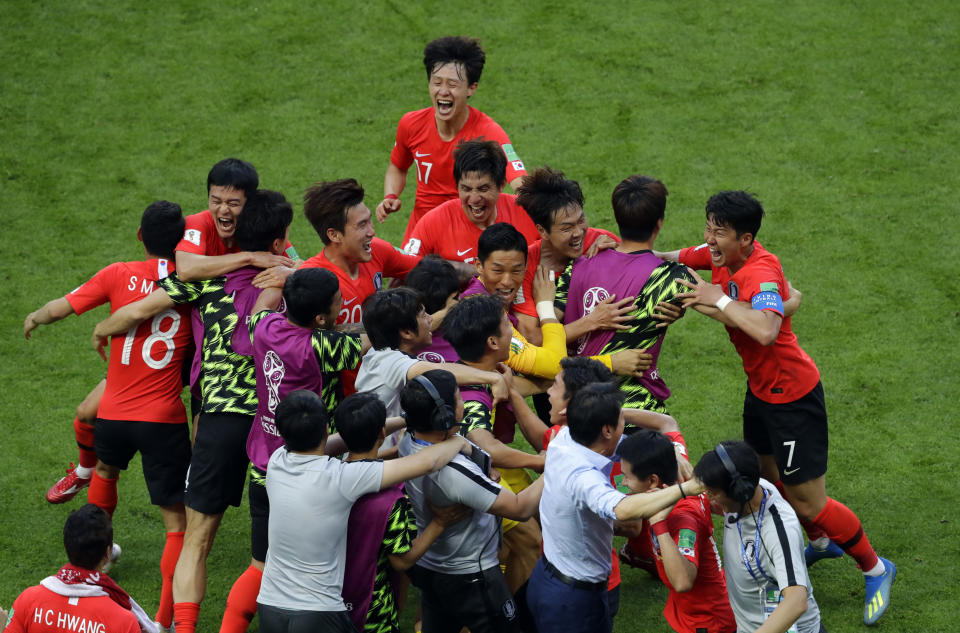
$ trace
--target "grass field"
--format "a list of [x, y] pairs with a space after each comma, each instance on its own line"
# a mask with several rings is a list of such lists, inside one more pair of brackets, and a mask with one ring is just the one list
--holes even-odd
[[[75, 455], [70, 423], [76, 406], [106, 370], [87, 342], [104, 309], [38, 331], [25, 342], [20, 329], [26, 313], [76, 287], [109, 262], [142, 256], [135, 235], [139, 214], [153, 199], [171, 199], [191, 212], [205, 208], [204, 176], [216, 160], [235, 154], [257, 165], [263, 186], [285, 192], [298, 206], [304, 187], [319, 180], [356, 176], [368, 189], [367, 205], [376, 206], [397, 120], [403, 112], [428, 105], [420, 51], [434, 36], [465, 33], [481, 38], [489, 58], [473, 104], [497, 118], [529, 168], [549, 163], [582, 183], [592, 224], [613, 229], [608, 195], [621, 178], [637, 171], [661, 178], [671, 191], [660, 247], [671, 250], [702, 240], [703, 202], [719, 188], [745, 188], [757, 193], [769, 213], [759, 239], [782, 259], [787, 275], [805, 296], [793, 327], [822, 372], [832, 422], [829, 491], [857, 511], [877, 551], [900, 566], [891, 608], [879, 627], [890, 632], [952, 631], [960, 581], [957, 400], [960, 390], [960, 285], [948, 262], [958, 253], [960, 10], [953, 1], [644, 3], [463, 3], [329, 2], [317, 4], [272, 0], [255, 3], [34, 2], [5, 0], [0, 8], [0, 210], [4, 225], [0, 274], [6, 305], [0, 316], [2, 463], [0, 470], [0, 606], [57, 568], [64, 560], [58, 532], [70, 507], [46, 505], [42, 494]], [[688, 439], [694, 460], [718, 440], [738, 436], [744, 381], [739, 361], [719, 325], [693, 313], [672, 328], [661, 358], [662, 372], [674, 391], [669, 403]], [[163, 539], [158, 513], [149, 505], [137, 462], [121, 480], [115, 532], [125, 551], [114, 577], [151, 611], [159, 592], [157, 566]], [[199, 630], [216, 630], [230, 584], [250, 560], [246, 507], [228, 512], [209, 563], [210, 581]], [[860, 631], [864, 583], [850, 559], [820, 563], [810, 575], [830, 633]], [[617, 631], [668, 631], [660, 612], [666, 593], [642, 573], [626, 572]], [[321, 242], [299, 214], [290, 236], [302, 256], [315, 254]], [[404, 224], [396, 217], [377, 229], [386, 239], [399, 240]], [[403, 203], [412, 207], [412, 182]]]

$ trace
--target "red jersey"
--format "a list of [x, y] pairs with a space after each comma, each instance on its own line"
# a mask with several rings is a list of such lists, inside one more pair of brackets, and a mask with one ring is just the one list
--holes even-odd
[[206, 256], [219, 256], [241, 251], [236, 247], [227, 247], [223, 242], [216, 229], [216, 223], [210, 211], [206, 210], [185, 217], [185, 230], [183, 238], [178, 244], [175, 250]]
[[[774, 404], [793, 402], [810, 392], [820, 380], [820, 374], [814, 362], [800, 347], [791, 327], [790, 317], [784, 317], [778, 335], [773, 345], [764, 346], [739, 329], [727, 328], [729, 336], [742, 360], [750, 390], [760, 400]], [[760, 243], [754, 241], [754, 248], [741, 269], [732, 275], [726, 267], [718, 268], [712, 266], [709, 249], [706, 244], [681, 250], [678, 258], [681, 263], [698, 270], [711, 270], [713, 284], [719, 284], [731, 299], [748, 303], [758, 309], [771, 310], [783, 316], [782, 311], [761, 300], [764, 295], [775, 292], [785, 301], [789, 299], [789, 290], [778, 258], [764, 249]]]
[[134, 613], [118, 604], [109, 596], [72, 597], [56, 593], [41, 585], [37, 585], [24, 590], [15, 600], [12, 607], [9, 623], [3, 633], [77, 633], [83, 631], [90, 633], [140, 633], [140, 626]]
[[[611, 573], [608, 580], [607, 590], [610, 591], [621, 585], [621, 579], [619, 557], [616, 548], [612, 549], [612, 564]], [[563, 427], [562, 425], [554, 425], [544, 432], [543, 441], [543, 449], [546, 450], [550, 441]], [[619, 462], [615, 462], [610, 475], [610, 482], [616, 489], [615, 477], [622, 473]]]
[[[527, 267], [522, 285], [522, 292], [523, 302], [513, 304], [512, 310], [533, 317], [538, 317], [535, 306], [533, 295], [533, 283], [537, 268], [540, 264], [542, 241], [539, 236], [528, 246]], [[620, 238], [607, 230], [589, 227], [584, 238], [583, 249], [585, 253], [602, 234], [608, 236], [620, 243]], [[554, 270], [555, 278], [558, 279], [563, 270]]]
[[497, 142], [504, 150], [507, 160], [506, 181], [510, 182], [526, 173], [523, 163], [514, 151], [509, 138], [500, 126], [491, 117], [468, 105], [469, 113], [466, 123], [451, 141], [443, 141], [437, 129], [434, 108], [430, 107], [406, 113], [400, 120], [397, 128], [396, 139], [390, 158], [392, 164], [402, 171], [408, 171], [411, 165], [416, 165], [417, 182], [415, 203], [402, 242], [406, 243], [414, 227], [427, 212], [448, 200], [457, 198], [457, 190], [453, 175], [453, 151], [460, 142], [480, 138]]
[[[192, 336], [188, 305], [168, 309], [130, 329], [125, 335], [118, 335], [111, 338], [106, 388], [97, 412], [98, 417], [109, 420], [184, 423], [187, 417], [180, 395], [182, 389], [181, 367]], [[78, 315], [106, 302], [110, 303], [111, 313], [124, 306], [142, 299], [158, 288], [156, 282], [173, 271], [173, 263], [163, 258], [145, 261], [119, 262], [102, 269], [91, 280], [64, 297]]]
[[[359, 264], [359, 271], [355, 280], [347, 272], [327, 259], [323, 251], [305, 261], [301, 268], [326, 268], [337, 276], [342, 297], [342, 306], [335, 324], [362, 324], [362, 304], [365, 299], [382, 287], [384, 277], [391, 278], [403, 278], [420, 261], [420, 257], [405, 254], [384, 240], [374, 237], [371, 244], [372, 260]], [[353, 394], [357, 370], [343, 371], [344, 395]]]
[[[443, 259], [471, 263], [476, 259], [478, 239], [483, 231], [469, 220], [458, 197], [444, 203], [433, 209], [421, 218], [405, 241], [404, 252], [413, 255], [439, 254]], [[523, 234], [529, 243], [540, 238], [535, 225], [524, 210], [517, 204], [515, 195], [501, 193], [497, 201], [496, 223], [504, 222], [512, 225]]]
[[734, 633], [737, 629], [735, 619], [729, 603], [724, 575], [713, 534], [713, 525], [706, 494], [680, 499], [666, 519], [671, 536], [683, 556], [697, 567], [697, 576], [692, 588], [688, 592], [679, 593], [673, 589], [665, 572], [659, 542], [651, 530], [653, 549], [660, 578], [670, 591], [663, 613], [667, 621], [674, 630], [683, 633], [694, 633], [699, 628], [726, 633]]

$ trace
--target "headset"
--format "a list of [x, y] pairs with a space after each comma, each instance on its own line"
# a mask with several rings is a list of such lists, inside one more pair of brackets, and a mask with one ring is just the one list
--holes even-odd
[[422, 375], [418, 375], [413, 380], [422, 386], [426, 392], [430, 395], [436, 406], [429, 420], [429, 428], [423, 430], [428, 431], [432, 431], [436, 430], [445, 431], [452, 428], [459, 427], [461, 423], [457, 421], [455, 410], [442, 399], [437, 389], [428, 378]]
[[731, 481], [725, 492], [732, 500], [744, 505], [753, 497], [755, 490], [755, 485], [740, 474], [726, 450], [722, 444], [717, 444], [714, 449], [725, 469], [731, 477]]

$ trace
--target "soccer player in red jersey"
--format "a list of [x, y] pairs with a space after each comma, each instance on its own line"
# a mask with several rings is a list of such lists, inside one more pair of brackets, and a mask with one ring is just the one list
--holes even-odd
[[288, 242], [285, 257], [266, 252], [243, 252], [236, 246], [234, 234], [237, 220], [249, 196], [256, 192], [259, 186], [259, 175], [252, 164], [235, 158], [227, 158], [217, 163], [208, 174], [207, 185], [209, 209], [187, 216], [184, 236], [175, 249], [178, 275], [183, 281], [195, 281], [215, 278], [245, 266], [255, 266], [266, 271], [276, 269], [273, 274], [282, 276], [278, 283], [266, 284], [266, 274], [254, 282], [257, 287], [271, 285], [282, 286], [282, 282], [292, 270], [297, 253]]
[[499, 144], [507, 161], [507, 178], [514, 190], [525, 173], [523, 163], [517, 155], [503, 129], [487, 115], [466, 104], [476, 90], [485, 62], [485, 54], [477, 40], [464, 37], [443, 37], [429, 43], [424, 50], [424, 61], [432, 107], [406, 113], [400, 120], [384, 181], [384, 199], [376, 208], [377, 219], [383, 223], [388, 214], [398, 212], [402, 206], [399, 195], [403, 192], [409, 167], [415, 165], [417, 176], [416, 200], [403, 237], [404, 244], [419, 220], [430, 210], [448, 200], [456, 198], [456, 184], [452, 177], [453, 151], [461, 141], [482, 137]]
[[421, 218], [404, 244], [404, 252], [414, 255], [438, 254], [445, 259], [453, 261], [474, 262], [477, 256], [477, 242], [484, 229], [495, 223], [508, 223], [518, 229], [529, 242], [539, 237], [532, 221], [516, 202], [516, 196], [502, 193], [506, 178], [507, 161], [500, 147], [493, 141], [474, 140], [462, 143], [454, 152], [454, 178], [457, 185], [458, 199], [450, 200], [433, 209]]
[[[364, 190], [355, 179], [343, 179], [336, 181], [318, 183], [308, 188], [304, 196], [304, 213], [324, 244], [324, 249], [301, 264], [303, 268], [319, 267], [328, 269], [337, 276], [343, 301], [335, 324], [348, 331], [362, 331], [362, 304], [367, 297], [383, 287], [385, 278], [402, 278], [418, 263], [420, 258], [404, 254], [389, 243], [376, 237], [371, 212], [363, 202]], [[356, 370], [343, 373], [343, 396], [353, 393]]]
[[26, 589], [15, 600], [7, 624], [7, 613], [0, 608], [0, 623], [5, 624], [4, 633], [43, 633], [67, 631], [83, 631], [101, 633], [136, 633], [153, 630], [153, 624], [140, 606], [102, 570], [109, 559], [113, 537], [113, 530], [110, 518], [103, 510], [92, 504], [87, 504], [69, 515], [63, 527], [63, 542], [69, 562], [54, 575], [46, 578], [38, 585]]
[[[172, 574], [182, 543], [185, 521], [183, 501], [183, 484], [190, 458], [190, 447], [185, 410], [181, 399], [183, 362], [192, 339], [189, 311], [185, 306], [164, 311], [112, 339], [105, 390], [97, 411], [95, 447], [98, 458], [88, 493], [88, 500], [112, 515], [118, 503], [117, 482], [121, 470], [125, 470], [136, 452], [141, 452], [144, 475], [153, 505], [159, 506], [166, 533], [166, 543], [161, 560], [161, 606], [156, 618], [168, 627], [172, 613]], [[184, 220], [179, 205], [161, 200], [152, 204], [144, 211], [138, 233], [147, 256], [145, 261], [119, 262], [104, 268], [89, 281], [61, 299], [55, 300], [48, 314], [81, 314], [109, 301], [112, 313], [151, 294], [159, 281], [173, 271], [173, 250], [183, 233]]]
[[685, 282], [691, 291], [683, 295], [685, 307], [689, 305], [724, 324], [741, 359], [749, 381], [743, 409], [744, 440], [760, 454], [763, 476], [781, 487], [802, 522], [812, 523], [825, 532], [830, 541], [812, 542], [805, 553], [808, 565], [822, 558], [841, 556], [837, 546], [854, 558], [865, 575], [866, 595], [864, 622], [871, 625], [885, 613], [897, 567], [891, 562], [876, 555], [855, 512], [827, 495], [825, 480], [828, 446], [827, 414], [819, 371], [813, 361], [800, 347], [783, 304], [791, 296], [779, 260], [755, 240], [764, 212], [760, 203], [745, 191], [723, 191], [711, 197], [706, 206], [705, 244], [661, 255], [697, 270], [711, 270], [711, 284], [696, 276], [695, 283]]
[[[541, 265], [557, 279], [570, 263], [583, 255], [591, 257], [602, 250], [615, 247], [620, 241], [617, 236], [606, 230], [589, 227], [583, 207], [585, 201], [578, 182], [566, 178], [563, 172], [543, 167], [523, 178], [516, 200], [533, 221], [538, 235], [532, 240], [528, 237], [529, 243], [526, 273], [522, 284], [521, 301], [512, 307], [518, 319], [518, 330], [534, 344], [539, 344], [540, 336], [538, 318], [532, 292], [536, 269]], [[618, 300], [608, 299], [588, 316], [599, 328], [628, 320], [630, 297]]]
[[[724, 575], [713, 534], [714, 529], [707, 494], [684, 497], [675, 506], [660, 511], [649, 519], [650, 531], [642, 537], [651, 539], [659, 576], [670, 591], [663, 613], [671, 628], [679, 633], [736, 633], [737, 627], [728, 598]], [[678, 480], [678, 468], [675, 444], [685, 442], [678, 432], [669, 437], [643, 428], [626, 438], [617, 449], [624, 477], [622, 482], [633, 493], [643, 493], [675, 485]]]

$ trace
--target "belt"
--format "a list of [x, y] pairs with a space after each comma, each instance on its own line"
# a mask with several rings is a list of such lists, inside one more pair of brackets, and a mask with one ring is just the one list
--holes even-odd
[[556, 579], [564, 584], [576, 589], [592, 591], [597, 591], [606, 590], [608, 581], [592, 582], [576, 579], [566, 575], [561, 572], [543, 555], [542, 559], [545, 569]]

